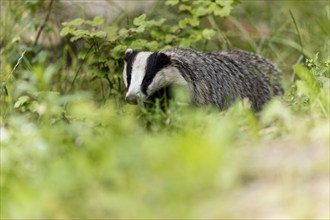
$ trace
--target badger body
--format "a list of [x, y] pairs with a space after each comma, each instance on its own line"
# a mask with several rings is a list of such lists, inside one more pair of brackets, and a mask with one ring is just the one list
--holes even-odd
[[173, 84], [185, 85], [189, 89], [193, 102], [198, 105], [215, 105], [222, 109], [226, 108], [237, 99], [247, 98], [250, 100], [252, 108], [259, 111], [266, 102], [270, 100], [272, 96], [283, 95], [283, 90], [280, 84], [280, 72], [271, 62], [257, 55], [247, 52], [239, 50], [234, 50], [219, 52], [202, 53], [191, 49], [186, 49], [175, 47], [157, 52], [140, 52], [129, 49], [125, 52], [124, 81], [127, 89], [126, 100], [130, 103], [136, 103], [138, 99], [146, 100], [156, 92]]

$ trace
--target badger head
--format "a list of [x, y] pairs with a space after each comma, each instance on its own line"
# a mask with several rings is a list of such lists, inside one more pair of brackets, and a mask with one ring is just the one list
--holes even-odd
[[166, 54], [162, 52], [143, 52], [135, 51], [129, 48], [125, 53], [125, 63], [124, 67], [123, 76], [124, 82], [127, 90], [126, 95], [126, 101], [131, 104], [136, 104], [139, 99], [143, 101], [147, 99], [155, 93], [161, 89], [174, 83], [179, 84], [185, 84], [185, 81], [181, 75], [178, 69], [171, 65], [171, 58]]

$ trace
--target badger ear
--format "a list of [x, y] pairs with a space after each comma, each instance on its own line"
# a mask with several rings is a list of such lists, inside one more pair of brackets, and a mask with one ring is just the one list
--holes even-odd
[[159, 52], [157, 55], [157, 59], [159, 64], [164, 67], [169, 65], [171, 64], [171, 60], [170, 56], [169, 56], [166, 54], [162, 52]]
[[127, 50], [126, 48], [125, 55], [132, 54], [133, 50], [132, 48], [128, 48]]
[[133, 52], [133, 49], [132, 48], [128, 48], [125, 52], [125, 56], [124, 60], [127, 62], [130, 56]]

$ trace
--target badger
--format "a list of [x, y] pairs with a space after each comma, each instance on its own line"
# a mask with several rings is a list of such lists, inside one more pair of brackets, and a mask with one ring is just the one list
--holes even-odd
[[136, 104], [138, 100], [144, 101], [150, 98], [157, 92], [172, 85], [181, 85], [187, 87], [191, 97], [192, 102], [198, 105], [215, 105], [221, 109], [225, 109], [236, 100], [246, 98], [250, 101], [252, 109], [259, 111], [270, 100], [272, 96], [279, 96], [283, 94], [283, 90], [280, 83], [281, 77], [280, 71], [269, 61], [255, 54], [237, 49], [233, 50], [218, 52], [201, 52], [191, 49], [186, 49], [178, 47], [175, 47], [157, 52], [139, 51], [128, 48], [125, 53], [123, 75], [124, 83], [127, 89], [126, 96], [126, 101], [131, 104]]

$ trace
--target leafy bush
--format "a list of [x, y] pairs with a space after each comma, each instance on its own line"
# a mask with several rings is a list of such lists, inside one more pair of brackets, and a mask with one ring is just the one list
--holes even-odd
[[[122, 94], [123, 86], [118, 79], [121, 77], [122, 67], [123, 66], [122, 59], [124, 52], [127, 48], [132, 48], [139, 50], [157, 51], [175, 45], [186, 47], [192, 47], [201, 49], [200, 44], [205, 45], [213, 39], [216, 34], [215, 30], [209, 28], [205, 28], [205, 23], [202, 27], [201, 23], [207, 18], [221, 17], [228, 16], [235, 2], [226, 0], [212, 1], [173, 1], [169, 0], [164, 3], [169, 6], [168, 11], [173, 10], [177, 11], [179, 17], [171, 20], [170, 16], [158, 18], [147, 18], [147, 14], [143, 14], [133, 19], [132, 24], [123, 27], [120, 23], [109, 26], [101, 26], [104, 22], [101, 17], [96, 17], [91, 21], [78, 18], [63, 24], [64, 26], [61, 32], [61, 36], [68, 36], [71, 42], [82, 40], [87, 43], [86, 48], [79, 53], [78, 58], [83, 60], [90, 59], [89, 62], [94, 65], [99, 69], [105, 68], [102, 74], [96, 73], [93, 77], [106, 78], [110, 88]], [[75, 75], [73, 82], [77, 79]]]

